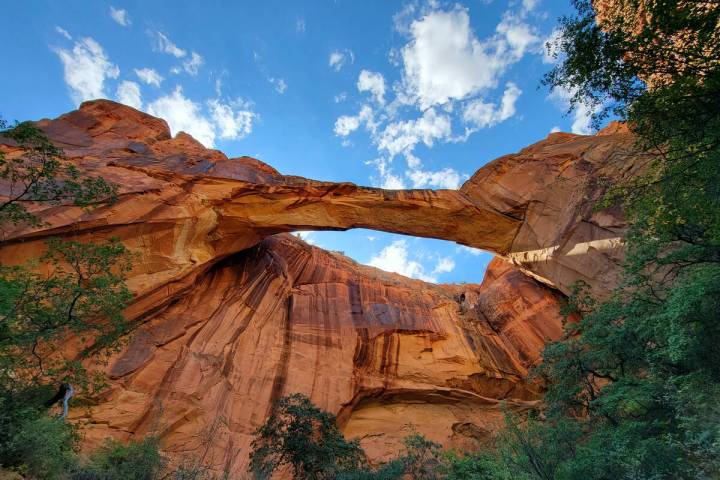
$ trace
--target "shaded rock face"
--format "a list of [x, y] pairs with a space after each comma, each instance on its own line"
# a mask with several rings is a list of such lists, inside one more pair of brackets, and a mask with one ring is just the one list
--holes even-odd
[[[501, 399], [520, 409], [536, 403], [542, 389], [525, 380], [529, 367], [536, 363], [544, 343], [560, 337], [562, 328], [558, 309], [561, 295], [536, 282], [500, 259], [493, 260], [483, 285], [433, 285], [360, 265], [345, 257], [310, 246], [290, 235], [265, 238], [259, 245], [223, 260], [197, 278], [192, 292], [148, 319], [126, 348], [111, 361], [109, 370], [112, 386], [99, 406], [74, 409], [74, 420], [82, 424], [86, 442], [96, 445], [109, 435], [121, 438], [157, 431], [168, 453], [180, 459], [189, 452], [203, 452], [203, 461], [219, 470], [245, 471], [253, 431], [263, 423], [274, 400], [294, 392], [304, 393], [322, 408], [335, 413], [347, 437], [359, 437], [371, 460], [383, 460], [396, 453], [411, 427], [448, 446], [470, 448], [485, 440], [502, 419], [498, 404]], [[213, 427], [212, 442], [206, 443], [204, 432]]]
[[[471, 448], [486, 441], [501, 420], [500, 400], [519, 410], [538, 402], [543, 389], [526, 378], [547, 342], [561, 337], [560, 301], [575, 280], [585, 280], [600, 294], [606, 293], [616, 278], [623, 251], [618, 240], [626, 226], [618, 209], [593, 210], [609, 184], [634, 174], [641, 159], [632, 154], [632, 138], [618, 125], [595, 136], [556, 134], [513, 155], [502, 157], [481, 168], [460, 190], [421, 190], [393, 191], [286, 176], [250, 157], [230, 159], [181, 133], [172, 138], [164, 121], [110, 101], [95, 101], [57, 119], [38, 123], [80, 169], [120, 185], [119, 202], [88, 211], [71, 206], [28, 205], [45, 223], [41, 228], [19, 228], [2, 232], [0, 262], [12, 264], [41, 255], [48, 236], [94, 241], [116, 236], [139, 257], [127, 281], [136, 298], [125, 314], [140, 323], [137, 333], [107, 366], [111, 386], [98, 404], [72, 410], [73, 419], [81, 425], [89, 448], [111, 435], [121, 439], [153, 432], [161, 436], [163, 448], [178, 460], [193, 455], [216, 470], [245, 471], [253, 431], [263, 423], [274, 400], [294, 392], [306, 393], [319, 406], [336, 414], [347, 437], [359, 437], [372, 461], [388, 459], [413, 427], [431, 439], [452, 447]], [[497, 253], [481, 285], [433, 285], [359, 265], [340, 255], [316, 249], [284, 233], [299, 229], [345, 229], [361, 227], [449, 240]], [[22, 153], [0, 138], [0, 146], [9, 158]], [[0, 196], [8, 187], [0, 183]]]

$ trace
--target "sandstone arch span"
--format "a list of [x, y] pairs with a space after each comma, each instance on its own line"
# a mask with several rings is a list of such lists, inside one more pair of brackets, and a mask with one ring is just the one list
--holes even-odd
[[[84, 103], [79, 109], [54, 119], [38, 122], [52, 140], [64, 149], [68, 158], [85, 171], [101, 175], [121, 186], [119, 202], [89, 212], [69, 206], [37, 207], [48, 227], [7, 231], [0, 253], [4, 261], [17, 261], [42, 248], [42, 240], [49, 235], [118, 236], [130, 247], [143, 251], [143, 260], [132, 274], [130, 284], [138, 299], [137, 311], [181, 292], [214, 261], [257, 244], [269, 235], [296, 230], [365, 228], [449, 240], [502, 255], [535, 277], [566, 292], [570, 283], [582, 278], [600, 291], [616, 273], [621, 248], [610, 240], [620, 237], [625, 227], [621, 212], [611, 209], [595, 212], [592, 205], [602, 195], [607, 179], [615, 180], [633, 173], [636, 158], [631, 153], [632, 140], [622, 127], [612, 126], [594, 137], [556, 133], [516, 154], [507, 155], [485, 165], [458, 190], [415, 190], [393, 191], [286, 176], [258, 160], [247, 157], [229, 159], [219, 151], [206, 149], [186, 133], [171, 136], [166, 122], [113, 101], [99, 100]], [[8, 141], [2, 147], [10, 156], [19, 154]]]

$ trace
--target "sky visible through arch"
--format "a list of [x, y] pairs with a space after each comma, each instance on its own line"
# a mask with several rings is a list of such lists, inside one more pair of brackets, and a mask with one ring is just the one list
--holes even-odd
[[[387, 1], [383, 0], [287, 1], [63, 1], [38, 0], [5, 4], [4, 72], [0, 77], [0, 113], [7, 121], [53, 117], [75, 108], [84, 100], [109, 97], [168, 120], [173, 134], [184, 129], [207, 146], [220, 149], [230, 157], [248, 155], [262, 160], [286, 174], [390, 188], [457, 188], [483, 164], [545, 138], [553, 130], [591, 133], [587, 108], [565, 117], [568, 92], [549, 93], [539, 82], [553, 62], [543, 46], [551, 38], [559, 16], [570, 12], [569, 2], [552, 0]], [[306, 240], [324, 248], [341, 251], [360, 262], [432, 282], [479, 282], [492, 255], [446, 242], [363, 230], [303, 233]]]

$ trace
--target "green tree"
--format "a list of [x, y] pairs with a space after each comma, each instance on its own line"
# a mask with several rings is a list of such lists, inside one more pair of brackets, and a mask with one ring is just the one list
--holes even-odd
[[546, 347], [538, 373], [548, 385], [543, 411], [527, 418], [509, 417], [506, 428], [497, 438], [497, 454], [514, 479], [718, 478], [720, 474], [720, 313], [720, 76], [720, 5], [716, 2], [629, 0], [606, 1], [599, 17], [591, 0], [574, 0], [577, 15], [561, 19], [559, 38], [551, 47], [559, 63], [543, 80], [551, 87], [572, 92], [572, 106], [585, 105], [595, 109], [595, 126], [611, 114], [626, 122], [638, 141], [633, 156], [644, 163], [640, 176], [612, 187], [601, 206], [620, 204], [631, 224], [625, 239], [627, 250], [624, 279], [607, 300], [596, 300], [579, 284], [569, 299], [567, 311], [579, 311], [584, 315], [580, 323], [567, 323], [564, 339]]
[[26, 205], [33, 202], [55, 204], [65, 203], [85, 207], [101, 202], [113, 202], [117, 194], [117, 187], [101, 178], [84, 175], [71, 163], [65, 160], [62, 150], [55, 146], [40, 129], [31, 122], [22, 122], [9, 129], [6, 123], [0, 119], [0, 135], [6, 143], [12, 144], [18, 150], [6, 155], [0, 150], [0, 226], [3, 230], [9, 225], [28, 224], [36, 226], [41, 223], [40, 219], [29, 211]]
[[[92, 350], [115, 345], [122, 334], [126, 333], [128, 325], [121, 312], [132, 297], [124, 282], [124, 274], [131, 268], [125, 246], [115, 239], [103, 244], [82, 243], [69, 241], [49, 240], [47, 253], [38, 260], [42, 270], [35, 270], [25, 266], [0, 266], [0, 296], [3, 300], [0, 308], [0, 389], [7, 394], [31, 386], [47, 383], [69, 382], [85, 384], [86, 378], [80, 361]], [[85, 348], [68, 359], [58, 347], [58, 342], [70, 334], [92, 336], [92, 346]]]
[[[637, 139], [635, 157], [645, 161], [641, 176], [613, 187], [602, 205], [621, 204], [631, 224], [626, 240], [627, 255], [624, 279], [608, 300], [597, 301], [580, 284], [570, 299], [569, 309], [584, 313], [581, 322], [567, 325], [564, 339], [546, 347], [539, 373], [548, 385], [543, 415], [524, 423], [510, 422], [498, 442], [505, 465], [519, 478], [562, 479], [671, 478], [717, 478], [720, 474], [720, 361], [717, 345], [720, 340], [720, 169], [720, 5], [715, 2], [628, 0], [607, 2], [600, 18], [589, 0], [575, 0], [577, 15], [561, 19], [561, 34], [552, 49], [561, 63], [544, 78], [547, 85], [573, 92], [572, 103], [597, 106], [596, 124], [612, 113], [626, 122]], [[547, 452], [560, 453], [547, 459]]]
[[304, 395], [296, 393], [282, 398], [277, 402], [265, 424], [257, 430], [255, 438], [252, 443], [251, 470], [257, 478], [269, 478], [273, 472], [283, 468], [289, 468], [297, 479], [333, 479], [342, 472], [361, 470], [365, 464], [364, 453], [356, 440], [347, 441], [337, 427], [335, 417], [327, 412], [320, 410]]
[[160, 479], [166, 465], [166, 461], [159, 451], [159, 443], [157, 438], [153, 436], [148, 436], [139, 441], [135, 441], [124, 444], [114, 441], [109, 441], [102, 447], [93, 453], [85, 466], [74, 471], [71, 476], [72, 480], [153, 480]]
[[[116, 239], [99, 244], [49, 240], [45, 254], [22, 265], [0, 265], [0, 465], [18, 470], [33, 478], [65, 478], [76, 459], [75, 452], [77, 435], [72, 425], [46, 416], [47, 402], [61, 383], [85, 389], [97, 384], [83, 368], [83, 362], [101, 351], [117, 345], [121, 336], [128, 331], [128, 325], [121, 312], [131, 297], [123, 279], [130, 267], [130, 258], [125, 248]], [[4, 144], [11, 146], [5, 154], [0, 151], [0, 230], [43, 225], [42, 220], [32, 213], [30, 205], [69, 204], [87, 208], [114, 200], [117, 188], [101, 178], [82, 175], [33, 123], [25, 122], [0, 132]], [[62, 342], [71, 335], [81, 343], [69, 348]]]
[[412, 433], [403, 439], [404, 451], [400, 459], [404, 466], [405, 473], [414, 479], [421, 480], [433, 480], [439, 478], [439, 469], [441, 462], [441, 445], [427, 439], [418, 433], [413, 429]]

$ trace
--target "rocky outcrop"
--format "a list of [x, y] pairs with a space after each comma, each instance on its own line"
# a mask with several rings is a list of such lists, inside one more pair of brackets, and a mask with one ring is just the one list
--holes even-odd
[[[72, 410], [72, 419], [81, 425], [88, 447], [109, 436], [124, 438], [157, 432], [167, 452], [183, 460], [193, 455], [216, 470], [244, 471], [253, 430], [262, 424], [274, 400], [293, 391], [308, 394], [318, 406], [336, 413], [345, 434], [359, 438], [372, 460], [388, 458], [411, 427], [448, 446], [467, 448], [485, 442], [501, 418], [500, 400], [519, 410], [539, 400], [543, 388], [527, 379], [528, 369], [538, 361], [543, 345], [561, 335], [559, 303], [574, 281], [583, 279], [602, 295], [614, 281], [623, 254], [619, 239], [626, 227], [620, 210], [593, 208], [609, 184], [634, 174], [642, 159], [632, 153], [632, 138], [617, 124], [596, 136], [556, 134], [513, 155], [502, 157], [481, 168], [460, 190], [420, 190], [392, 191], [285, 176], [260, 161], [246, 157], [230, 159], [182, 133], [172, 138], [164, 121], [110, 101], [93, 101], [68, 114], [38, 123], [79, 169], [120, 185], [118, 202], [86, 210], [67, 205], [28, 205], [45, 223], [39, 228], [21, 227], [3, 232], [0, 262], [15, 263], [39, 256], [50, 235], [89, 241], [118, 236], [139, 257], [127, 281], [136, 298], [125, 314], [141, 325], [127, 346], [109, 363], [110, 389], [94, 404]], [[497, 253], [481, 285], [431, 285], [357, 264], [345, 257], [309, 246], [285, 233], [301, 229], [345, 229], [362, 227], [455, 241]], [[0, 143], [8, 158], [22, 154], [10, 141]]]
[[[526, 381], [528, 368], [536, 362], [545, 343], [560, 336], [559, 295], [534, 281], [500, 259], [493, 260], [483, 285], [433, 285], [360, 265], [346, 257], [307, 245], [291, 235], [269, 237], [253, 248], [228, 257], [197, 278], [191, 292], [148, 319], [126, 348], [110, 361], [111, 386], [100, 405], [74, 409], [73, 420], [83, 425], [86, 442], [96, 445], [109, 435], [121, 438], [158, 432], [167, 451], [178, 459], [202, 452], [202, 463], [237, 473], [245, 470], [253, 432], [261, 425], [275, 400], [292, 392], [305, 393], [319, 406], [336, 414], [347, 437], [358, 437], [373, 461], [395, 454], [411, 427], [446, 445], [467, 448], [483, 442], [502, 418], [498, 401], [505, 400], [516, 408], [525, 408], [539, 399], [540, 387]], [[211, 442], [206, 434], [212, 428]]]
[[[246, 157], [229, 159], [220, 152], [206, 149], [185, 133], [171, 138], [166, 122], [130, 108], [105, 100], [84, 103], [79, 110], [39, 124], [81, 169], [119, 184], [121, 195], [118, 203], [90, 211], [67, 206], [35, 207], [47, 225], [39, 229], [22, 228], [5, 232], [0, 261], [14, 261], [42, 248], [42, 241], [49, 235], [71, 235], [79, 237], [117, 236], [144, 256], [131, 276], [131, 287], [138, 297], [132, 316], [174, 298], [194, 283], [194, 277], [223, 257], [253, 246], [269, 235], [297, 230], [367, 228], [449, 240], [501, 254], [539, 279], [566, 292], [574, 281], [581, 278], [602, 293], [616, 272], [620, 254], [616, 240], [625, 228], [622, 214], [615, 209], [593, 210], [609, 184], [632, 174], [638, 162], [632, 151], [632, 138], [620, 127], [596, 136], [556, 134], [513, 155], [503, 156], [482, 168], [458, 190], [415, 190], [393, 191], [284, 176], [260, 161]], [[20, 154], [7, 145], [8, 156]]]

